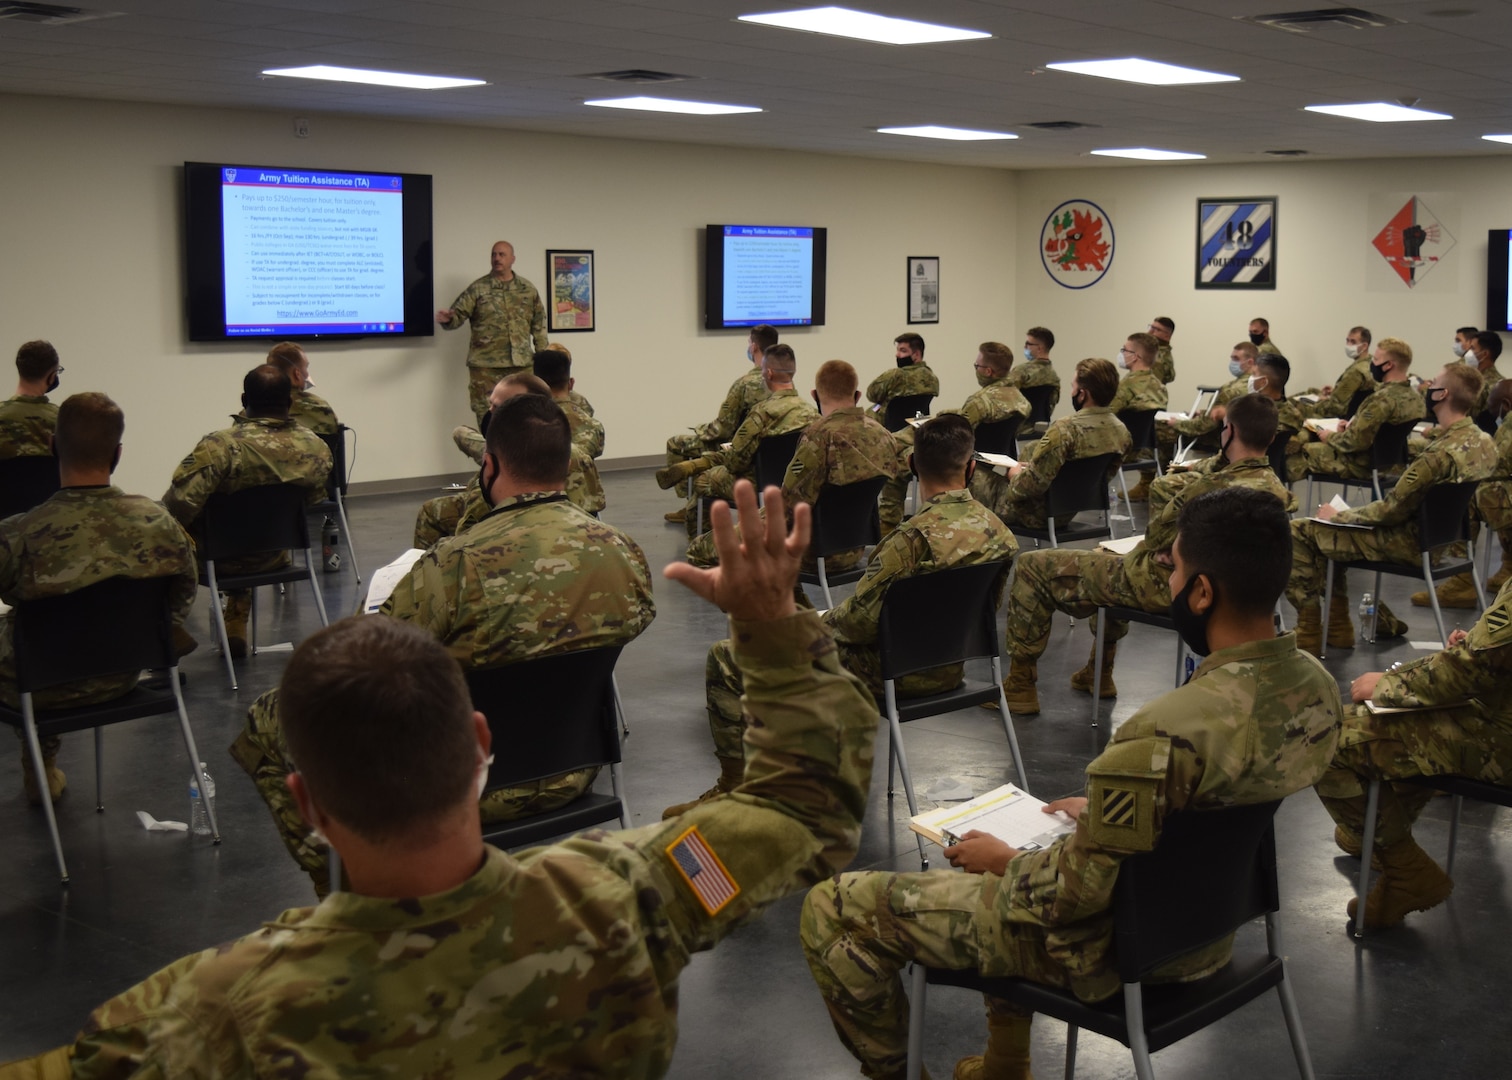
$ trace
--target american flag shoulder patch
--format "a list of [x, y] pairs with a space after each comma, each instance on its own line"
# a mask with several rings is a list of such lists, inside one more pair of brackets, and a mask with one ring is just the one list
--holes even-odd
[[715, 915], [740, 893], [740, 888], [695, 825], [689, 828], [665, 849], [673, 865], [710, 916]]

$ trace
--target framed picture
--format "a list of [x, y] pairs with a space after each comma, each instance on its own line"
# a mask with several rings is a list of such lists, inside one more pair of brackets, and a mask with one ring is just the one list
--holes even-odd
[[907, 261], [907, 272], [908, 324], [939, 323], [939, 257], [908, 256]]
[[1241, 198], [1200, 198], [1197, 202], [1197, 248], [1195, 283], [1196, 289], [1275, 290], [1277, 197], [1245, 197]]
[[549, 295], [546, 300], [548, 333], [591, 331], [596, 329], [594, 277], [594, 253], [590, 250], [548, 250], [546, 254], [546, 263], [550, 277]]

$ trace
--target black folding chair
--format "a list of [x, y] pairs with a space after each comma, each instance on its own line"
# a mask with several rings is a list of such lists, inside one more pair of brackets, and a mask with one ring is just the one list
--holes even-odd
[[[1097, 723], [1100, 705], [1100, 694], [1106, 624], [1107, 619], [1138, 623], [1176, 632], [1174, 621], [1168, 611], [1156, 613], [1149, 612], [1139, 609], [1114, 605], [1098, 608], [1096, 616], [1093, 661], [1094, 668], [1092, 702], [1093, 724]], [[1184, 683], [1187, 646], [1178, 633], [1177, 640], [1176, 669], [1174, 687], [1180, 687]]]
[[834, 607], [830, 586], [857, 582], [865, 573], [865, 563], [832, 575], [827, 572], [826, 558], [837, 553], [876, 545], [881, 537], [877, 499], [888, 478], [881, 476], [844, 485], [823, 485], [812, 507], [813, 538], [810, 550], [816, 561], [815, 572], [800, 572], [800, 580], [807, 584], [817, 584], [822, 590], [827, 608]]
[[[1435, 485], [1427, 491], [1418, 509], [1418, 537], [1421, 567], [1380, 560], [1339, 561], [1342, 566], [1375, 572], [1373, 595], [1379, 598], [1381, 574], [1416, 578], [1420, 575], [1427, 589], [1441, 639], [1448, 648], [1448, 636], [1434, 582], [1467, 571], [1471, 573], [1481, 609], [1486, 609], [1487, 600], [1479, 569], [1475, 563], [1474, 542], [1470, 537], [1468, 508], [1478, 486], [1477, 481]], [[1329, 559], [1321, 615], [1324, 627], [1328, 625], [1334, 578], [1335, 560]], [[1435, 567], [1431, 558], [1434, 551], [1459, 540], [1467, 544], [1467, 558], [1443, 557]]]
[[[1051, 483], [1047, 495], [1048, 510], [1046, 528], [1042, 529], [1014, 524], [1010, 527], [1015, 534], [1037, 540], [1047, 540], [1053, 549], [1061, 543], [1112, 536], [1109, 512], [1108, 477], [1121, 457], [1117, 452], [1065, 462]], [[1086, 511], [1100, 511], [1104, 517], [1102, 526], [1072, 522], [1058, 532], [1055, 517], [1080, 513]]]
[[[219, 597], [220, 591], [253, 589], [248, 643], [251, 653], [256, 653], [256, 586], [306, 580], [312, 589], [322, 625], [329, 625], [311, 547], [306, 509], [306, 489], [289, 483], [252, 487], [235, 493], [216, 493], [209, 498], [200, 520], [203, 541], [200, 583], [209, 587], [214, 628], [220, 642], [233, 692], [238, 686]], [[302, 548], [306, 561], [271, 570], [227, 575], [217, 573], [215, 562], [253, 555], [290, 551]]]
[[[21, 729], [43, 796], [43, 805], [62, 882], [70, 882], [54, 809], [47, 795], [40, 738], [93, 728], [95, 739], [96, 810], [102, 813], [103, 753], [102, 727], [147, 716], [176, 712], [199, 791], [207, 790], [200, 759], [185, 707], [172, 642], [171, 577], [137, 578], [114, 577], [65, 595], [23, 601], [15, 607], [13, 628], [19, 710], [0, 705], [0, 722]], [[107, 675], [136, 672], [147, 669], [167, 669], [167, 690], [151, 690], [139, 685], [126, 694], [105, 703], [36, 710], [33, 697], [37, 691]], [[221, 842], [213, 801], [206, 800], [215, 845]]]
[[50, 455], [29, 455], [0, 460], [0, 519], [28, 511], [44, 501], [60, 489], [60, 482], [57, 459]]
[[[993, 596], [997, 581], [1009, 571], [1007, 560], [953, 567], [895, 581], [889, 586], [883, 600], [877, 636], [884, 690], [884, 713], [890, 726], [888, 796], [893, 797], [894, 767], [901, 776], [911, 817], [917, 813], [917, 803], [901, 737], [902, 723], [996, 700], [1019, 786], [1027, 790], [1027, 780], [1013, 724], [1004, 696]], [[984, 680], [967, 676], [956, 689], [924, 697], [899, 700], [896, 681], [908, 675], [973, 659], [988, 659], [991, 678]], [[916, 835], [922, 865], [928, 867], [922, 837]]]
[[[1274, 826], [1279, 801], [1220, 809], [1183, 811], [1168, 816], [1155, 850], [1126, 858], [1120, 865], [1113, 898], [1114, 954], [1123, 992], [1093, 1005], [1081, 1001], [1071, 991], [1016, 978], [982, 976], [974, 972], [912, 966], [908, 1076], [917, 1080], [921, 1070], [926, 985], [956, 986], [991, 995], [1068, 1023], [1066, 1076], [1073, 1077], [1078, 1033], [1083, 1028], [1114, 1039], [1130, 1049], [1138, 1079], [1154, 1080], [1150, 1055], [1206, 1027], [1274, 988], [1277, 992], [1300, 1075], [1306, 1080], [1314, 1077], [1299, 1012], [1286, 971], [1285, 952], [1275, 914], [1279, 909]], [[1236, 948], [1231, 962], [1202, 980], [1145, 986], [1143, 982], [1173, 960], [1226, 937], [1260, 915], [1265, 916], [1266, 946]]]
[[1133, 519], [1132, 503], [1129, 496], [1125, 475], [1129, 470], [1142, 471], [1152, 463], [1157, 477], [1161, 475], [1155, 432], [1155, 419], [1157, 410], [1142, 410], [1124, 409], [1116, 414], [1120, 422], [1124, 424], [1131, 437], [1131, 451], [1150, 450], [1152, 458], [1121, 462], [1118, 469], [1118, 476], [1131, 523]]
[[[1189, 416], [1195, 417], [1206, 412], [1212, 408], [1216, 401], [1217, 395], [1224, 389], [1220, 386], [1198, 385], [1189, 412]], [[1185, 455], [1192, 444], [1203, 436], [1184, 437], [1179, 435], [1175, 441], [1172, 460], [1185, 461]]]
[[[1370, 449], [1372, 465], [1372, 478], [1369, 482], [1332, 474], [1308, 473], [1304, 509], [1316, 506], [1312, 501], [1313, 482], [1338, 484], [1346, 490], [1351, 487], [1369, 488], [1376, 499], [1384, 498], [1382, 473], [1391, 473], [1404, 467], [1408, 459], [1408, 440], [1419, 421], [1413, 420], [1395, 424], [1382, 424]], [[1395, 483], [1395, 476], [1387, 475], [1388, 485]]]
[[[763, 437], [758, 443], [753, 457], [753, 469], [758, 505], [762, 502], [762, 494], [768, 485], [781, 486], [788, 465], [791, 461], [805, 429], [801, 428], [790, 432]], [[718, 498], [714, 496], [701, 496], [696, 501], [696, 524], [695, 535], [701, 535], [706, 529], [706, 507], [719, 500], [733, 506], [732, 500]]]
[[1288, 479], [1287, 454], [1287, 448], [1290, 441], [1297, 433], [1295, 429], [1279, 428], [1268, 449], [1268, 460], [1273, 471], [1283, 485], [1289, 488], [1291, 483]]
[[929, 416], [934, 394], [918, 394], [893, 398], [888, 403], [884, 412], [883, 425], [890, 432], [900, 431], [905, 425], [908, 419], [918, 416]]
[[1352, 395], [1346, 406], [1344, 414], [1344, 419], [1352, 419], [1366, 399], [1374, 392], [1376, 387], [1372, 386], [1357, 391]]
[[[1031, 387], [1021, 387], [1020, 391], [1029, 401], [1031, 409], [1027, 422], [1027, 428], [1016, 435], [1016, 440], [1019, 444], [1039, 439], [1050, 422], [1054, 407], [1052, 400], [1058, 388], [1049, 384]], [[1014, 457], [1023, 456], [1015, 452]]]
[[1018, 432], [1023, 422], [1023, 418], [1016, 414], [1002, 420], [980, 423], [974, 430], [974, 448], [976, 452], [995, 453], [1017, 458]]
[[321, 509], [324, 505], [333, 503], [338, 515], [343, 535], [346, 539], [348, 553], [357, 584], [361, 584], [362, 580], [356, 556], [354, 542], [344, 506], [344, 500], [348, 490], [349, 482], [346, 448], [346, 432], [350, 430], [346, 425], [340, 425], [338, 432], [318, 435], [330, 449], [333, 465], [327, 484], [327, 503], [313, 509]]

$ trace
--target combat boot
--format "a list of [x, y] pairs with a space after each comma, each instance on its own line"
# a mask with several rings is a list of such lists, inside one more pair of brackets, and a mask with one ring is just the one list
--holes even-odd
[[199, 642], [180, 624], [174, 623], [172, 627], [172, 645], [175, 657], [181, 659], [195, 651], [199, 646]]
[[[1387, 847], [1378, 849], [1382, 867], [1381, 876], [1366, 898], [1365, 927], [1378, 929], [1399, 925], [1408, 913], [1431, 909], [1446, 900], [1452, 892], [1453, 880], [1409, 837]], [[1357, 918], [1357, 898], [1349, 901], [1347, 911], [1352, 919]]]
[[1298, 619], [1295, 629], [1297, 648], [1317, 657], [1322, 655], [1322, 642], [1321, 607], [1316, 601], [1298, 610]]
[[687, 518], [687, 511], [685, 506], [676, 510], [668, 512], [664, 515], [664, 521], [671, 523], [685, 523]]
[[1487, 597], [1494, 597], [1512, 574], [1512, 550], [1504, 548], [1500, 568], [1486, 582]]
[[[1116, 697], [1118, 692], [1112, 678], [1112, 674], [1117, 648], [1117, 642], [1106, 642], [1103, 651], [1102, 678], [1099, 698], [1107, 699]], [[1095, 639], [1092, 651], [1089, 655], [1086, 665], [1070, 677], [1070, 685], [1074, 690], [1090, 694], [1095, 671]]]
[[[1478, 598], [1471, 575], [1467, 572], [1455, 575], [1441, 582], [1437, 587], [1438, 604], [1441, 608], [1474, 609], [1478, 607]], [[1411, 601], [1414, 606], [1431, 607], [1429, 594], [1426, 589], [1412, 594]]]
[[[66, 789], [67, 783], [66, 775], [56, 765], [56, 755], [43, 756], [43, 765], [51, 801], [56, 802]], [[41, 789], [34, 771], [30, 753], [24, 750], [22, 754], [23, 772], [23, 787], [27, 800], [31, 805], [38, 806], [42, 805]]]
[[[1334, 838], [1336, 845], [1347, 855], [1357, 858], [1361, 856], [1363, 843], [1361, 836], [1351, 829], [1341, 824], [1337, 824], [1335, 829]], [[1373, 870], [1378, 871], [1382, 870], [1382, 863], [1378, 852], [1373, 852], [1371, 863]]]
[[1147, 501], [1151, 482], [1153, 477], [1153, 473], [1143, 472], [1137, 485], [1128, 491], [1128, 500], [1133, 501]]
[[1376, 641], [1387, 640], [1404, 636], [1408, 629], [1408, 625], [1396, 616], [1384, 602], [1379, 602], [1377, 612]]
[[663, 821], [679, 816], [695, 807], [720, 795], [734, 790], [744, 780], [744, 759], [740, 758], [718, 757], [722, 773], [712, 787], [695, 799], [687, 802], [667, 807], [662, 814]]
[[[1033, 715], [1039, 713], [1040, 706], [1037, 694], [1037, 658], [1011, 657], [1009, 673], [1003, 684], [1003, 693], [1010, 712], [1022, 715]], [[996, 703], [987, 703], [989, 707], [996, 708]]]
[[668, 489], [694, 475], [699, 470], [703, 459], [695, 459], [688, 461], [681, 462], [659, 469], [655, 474], [655, 481], [662, 490]]
[[[1331, 648], [1353, 648], [1355, 644], [1355, 631], [1349, 611], [1347, 597], [1335, 595], [1332, 599], [1327, 629], [1327, 645]], [[1384, 610], [1384, 605], [1380, 605], [1377, 611]], [[1378, 616], [1378, 634], [1381, 623]]]
[[1030, 1038], [1031, 1016], [996, 1016], [988, 1014], [988, 1044], [983, 1054], [964, 1057], [956, 1063], [953, 1073], [953, 1080], [1033, 1080], [1030, 1068]]

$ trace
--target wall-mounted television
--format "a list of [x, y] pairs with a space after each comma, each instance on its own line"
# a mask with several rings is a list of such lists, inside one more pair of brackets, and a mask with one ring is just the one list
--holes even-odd
[[428, 175], [186, 162], [184, 168], [186, 223], [186, 306], [190, 341], [327, 337], [404, 337], [433, 335], [432, 178]]
[[1488, 230], [1487, 281], [1487, 329], [1499, 332], [1512, 332], [1512, 246], [1509, 242], [1512, 230]]
[[814, 227], [709, 224], [705, 234], [705, 329], [744, 328], [765, 324], [776, 326], [824, 325], [825, 319], [825, 289], [828, 230]]

